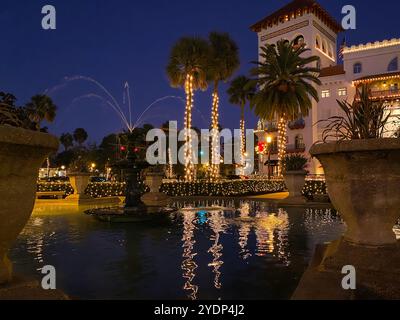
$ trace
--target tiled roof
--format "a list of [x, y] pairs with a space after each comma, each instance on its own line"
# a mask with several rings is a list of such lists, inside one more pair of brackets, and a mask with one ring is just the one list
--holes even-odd
[[344, 67], [341, 63], [340, 65], [330, 66], [331, 67], [322, 68], [320, 73], [319, 77], [325, 77], [337, 75], [345, 74]]
[[256, 32], [259, 32], [265, 26], [269, 23], [278, 20], [299, 10], [311, 10], [314, 14], [318, 13], [323, 20], [325, 20], [326, 24], [330, 26], [336, 33], [343, 31], [341, 26], [321, 5], [314, 0], [294, 0], [288, 4], [277, 11], [261, 20], [255, 24], [251, 26], [251, 29]]

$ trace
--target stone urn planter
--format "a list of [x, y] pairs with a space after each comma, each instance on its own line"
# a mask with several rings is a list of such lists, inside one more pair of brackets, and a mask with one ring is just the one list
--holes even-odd
[[[302, 278], [292, 298], [301, 300], [330, 299], [400, 299], [400, 242], [396, 240], [393, 228], [400, 215], [400, 198], [398, 194], [398, 189], [400, 185], [400, 139], [386, 139], [356, 140], [346, 141], [338, 143], [327, 143], [314, 145], [310, 151], [311, 155], [319, 159], [324, 169], [329, 196], [333, 205], [338, 211], [347, 224], [347, 230], [343, 237], [333, 242], [318, 245], [311, 263]], [[342, 283], [344, 275], [341, 270], [345, 266], [353, 266], [356, 271], [356, 290], [343, 290]]]
[[141, 200], [148, 206], [164, 206], [168, 204], [170, 198], [165, 194], [160, 192], [160, 188], [162, 184], [164, 176], [164, 173], [160, 172], [147, 172], [145, 179], [145, 184], [150, 188], [150, 192], [142, 196]]
[[324, 169], [329, 196], [333, 204], [347, 224], [348, 228], [344, 236], [345, 240], [356, 244], [378, 246], [397, 243], [393, 228], [400, 216], [400, 199], [398, 191], [400, 184], [400, 139], [383, 139], [355, 140], [336, 143], [326, 143], [314, 145], [309, 152], [320, 161]]
[[52, 152], [58, 150], [59, 142], [57, 138], [48, 134], [7, 126], [0, 125], [0, 237], [0, 285], [12, 280], [12, 265], [7, 256], [8, 250], [26, 224], [32, 212], [35, 201], [35, 196], [37, 189], [37, 180], [40, 167], [48, 155]]
[[285, 175], [284, 176], [284, 180], [287, 188], [289, 192], [289, 196], [292, 197], [301, 197], [302, 195], [301, 193], [303, 188], [305, 184], [305, 178], [307, 175], [307, 171], [303, 170], [300, 170], [296, 171], [286, 171]]
[[68, 200], [92, 199], [91, 195], [86, 195], [85, 192], [86, 189], [89, 184], [91, 175], [90, 173], [74, 172], [72, 172], [68, 174], [68, 176], [70, 178], [70, 182], [74, 190], [73, 194], [67, 197]]

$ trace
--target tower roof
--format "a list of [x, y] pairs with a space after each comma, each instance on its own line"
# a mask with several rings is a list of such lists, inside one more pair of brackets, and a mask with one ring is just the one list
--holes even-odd
[[259, 21], [255, 24], [251, 26], [251, 30], [255, 32], [260, 32], [262, 28], [268, 27], [268, 26], [277, 22], [284, 21], [290, 19], [295, 18], [299, 15], [302, 15], [306, 13], [312, 13], [318, 17], [336, 33], [343, 31], [342, 27], [319, 3], [314, 0], [294, 0], [283, 7], [270, 15]]

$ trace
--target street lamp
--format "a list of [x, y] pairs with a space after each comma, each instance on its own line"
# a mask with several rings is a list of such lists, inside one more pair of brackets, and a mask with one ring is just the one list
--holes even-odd
[[270, 165], [271, 157], [271, 150], [272, 138], [271, 136], [267, 136], [266, 142], [267, 140], [268, 154], [268, 180], [270, 180], [271, 176], [271, 169], [270, 171], [271, 167]]

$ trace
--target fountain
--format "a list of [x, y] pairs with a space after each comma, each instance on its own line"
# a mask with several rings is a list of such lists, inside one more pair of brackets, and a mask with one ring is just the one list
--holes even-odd
[[144, 184], [141, 177], [142, 171], [150, 166], [145, 160], [141, 160], [138, 155], [136, 147], [130, 147], [126, 159], [120, 161], [113, 166], [116, 168], [124, 171], [126, 180], [125, 202], [124, 206], [89, 210], [85, 211], [88, 214], [93, 216], [98, 220], [105, 222], [127, 223], [132, 222], [140, 222], [163, 218], [168, 214], [177, 210], [165, 207], [167, 203], [163, 197], [158, 203], [156, 199], [153, 199], [151, 207], [147, 205], [142, 201], [143, 189]]

